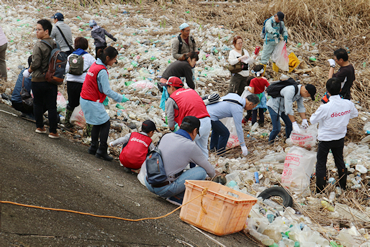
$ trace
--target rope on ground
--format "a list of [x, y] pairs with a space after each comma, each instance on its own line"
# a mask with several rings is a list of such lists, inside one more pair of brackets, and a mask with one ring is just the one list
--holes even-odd
[[52, 211], [65, 212], [77, 214], [84, 215], [101, 218], [105, 218], [122, 220], [126, 221], [137, 222], [147, 220], [154, 220], [164, 218], [172, 214], [184, 206], [195, 200], [200, 197], [204, 198], [202, 196], [206, 195], [208, 188], [205, 188], [200, 195], [197, 196], [192, 199], [186, 203], [180, 206], [174, 210], [162, 216], [155, 217], [151, 217], [136, 219], [130, 219], [119, 217], [114, 216], [98, 215], [93, 214], [84, 212], [74, 211], [75, 210], [61, 209], [44, 207], [18, 203], [17, 202], [7, 201], [0, 201], [0, 203], [4, 204], [8, 204], [25, 207]]

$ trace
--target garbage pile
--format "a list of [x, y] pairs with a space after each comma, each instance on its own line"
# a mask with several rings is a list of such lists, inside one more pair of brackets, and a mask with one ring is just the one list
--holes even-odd
[[[294, 202], [290, 207], [284, 207], [281, 198], [260, 199], [252, 209], [245, 231], [267, 246], [330, 246], [362, 246], [368, 239], [368, 226], [370, 210], [367, 189], [370, 167], [370, 151], [367, 144], [370, 140], [370, 136], [365, 137], [361, 142], [353, 143], [350, 138], [344, 150], [345, 161], [349, 172], [347, 183], [348, 191], [341, 191], [337, 184], [338, 176], [332, 155], [329, 154], [327, 168], [330, 174], [329, 185], [324, 194], [315, 195], [314, 169], [316, 149], [315, 133], [307, 131], [307, 137], [303, 143], [301, 138], [294, 138], [294, 133], [286, 146], [282, 138], [273, 145], [267, 145], [267, 139], [272, 126], [268, 123], [262, 128], [256, 125], [245, 127], [245, 138], [250, 154], [246, 157], [241, 158], [239, 147], [229, 150], [224, 158], [211, 153], [209, 159], [219, 173], [227, 174], [224, 183], [229, 187], [247, 194], [257, 196], [266, 189], [284, 185]], [[166, 16], [154, 20], [141, 14], [139, 6], [109, 4], [100, 6], [98, 11], [65, 11], [65, 21], [72, 29], [73, 37], [83, 36], [89, 40], [90, 53], [93, 53], [93, 40], [90, 35], [89, 19], [93, 19], [117, 38], [117, 42], [109, 44], [116, 47], [119, 52], [117, 65], [109, 68], [110, 83], [113, 90], [129, 96], [130, 102], [118, 104], [110, 100], [106, 107], [111, 120], [111, 129], [108, 142], [123, 136], [133, 131], [138, 131], [142, 121], [150, 118], [161, 132], [153, 136], [154, 143], [158, 142], [163, 132], [167, 130], [164, 112], [159, 106], [161, 95], [156, 85], [168, 64], [175, 61], [171, 54], [171, 42], [178, 34], [177, 26], [168, 25], [170, 19]], [[32, 1], [24, 4], [4, 4], [0, 6], [2, 26], [9, 40], [7, 54], [8, 82], [0, 82], [0, 92], [10, 94], [20, 71], [26, 64], [36, 38], [34, 30], [37, 19], [48, 18], [60, 9], [54, 3], [47, 6], [40, 6], [38, 2]], [[226, 69], [228, 54], [232, 48], [233, 31], [213, 23], [204, 24], [188, 20], [192, 28], [191, 33], [195, 38], [200, 51], [200, 59], [195, 69], [196, 91], [202, 96], [214, 92], [225, 93], [231, 73]], [[328, 42], [324, 40], [315, 44], [303, 43], [296, 44], [292, 42], [287, 48], [288, 53], [294, 52], [300, 61], [300, 65], [291, 75], [307, 83], [317, 81], [318, 75], [323, 72], [317, 65], [317, 56], [324, 44]], [[83, 135], [84, 123], [76, 108], [75, 118], [76, 132], [71, 135], [85, 143], [90, 143], [90, 138]], [[284, 166], [287, 162], [287, 158], [298, 153], [305, 158], [297, 164], [303, 168], [288, 173]], [[62, 121], [66, 105], [66, 86], [59, 87], [58, 108]], [[370, 116], [356, 101], [360, 113], [358, 118], [360, 122], [367, 122]], [[358, 142], [359, 123], [353, 123], [349, 127]], [[317, 101], [314, 106], [306, 107], [309, 114], [319, 106]], [[370, 134], [370, 125], [365, 125], [363, 135]], [[272, 72], [268, 74], [271, 81], [277, 75]], [[248, 44], [248, 51], [253, 52], [253, 44]], [[110, 150], [114, 154], [119, 154], [119, 148]], [[6, 99], [0, 99], [4, 103], [10, 104]], [[227, 147], [233, 147], [238, 145], [231, 144]]]

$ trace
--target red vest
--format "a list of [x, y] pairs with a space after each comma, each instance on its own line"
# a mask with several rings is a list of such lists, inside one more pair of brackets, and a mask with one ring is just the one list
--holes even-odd
[[179, 110], [174, 109], [175, 115], [175, 122], [181, 125], [182, 121], [185, 116], [194, 116], [198, 118], [199, 119], [206, 117], [211, 117], [208, 113], [207, 109], [202, 99], [195, 90], [191, 89], [187, 89], [181, 88], [172, 93], [170, 97], [175, 101], [177, 105]]
[[151, 144], [152, 140], [151, 138], [145, 135], [141, 134], [137, 132], [132, 132], [130, 136], [129, 140], [127, 144], [123, 149], [121, 153], [119, 158], [122, 165], [128, 168], [135, 169], [140, 169], [142, 165], [146, 158], [147, 153], [148, 155], [149, 145]]
[[98, 86], [97, 80], [97, 76], [100, 71], [104, 69], [108, 72], [105, 66], [103, 65], [99, 65], [94, 62], [89, 69], [86, 75], [85, 80], [82, 87], [81, 93], [80, 95], [83, 99], [101, 103], [105, 100], [106, 96], [105, 94], [100, 92]]

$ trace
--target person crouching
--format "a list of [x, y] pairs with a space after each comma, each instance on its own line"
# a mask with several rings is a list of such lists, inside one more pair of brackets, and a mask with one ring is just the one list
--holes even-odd
[[142, 132], [135, 132], [129, 133], [123, 137], [120, 138], [114, 141], [109, 144], [111, 146], [116, 146], [123, 143], [123, 146], [119, 157], [121, 165], [128, 169], [124, 171], [130, 171], [140, 169], [142, 165], [145, 160], [148, 153], [155, 148], [152, 142], [151, 138], [156, 130], [157, 130], [154, 122], [150, 120], [145, 120], [142, 124]]

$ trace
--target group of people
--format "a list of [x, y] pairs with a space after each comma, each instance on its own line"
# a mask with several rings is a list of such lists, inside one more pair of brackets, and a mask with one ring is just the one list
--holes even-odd
[[[242, 64], [242, 70], [231, 77], [228, 93], [221, 98], [217, 93], [203, 98], [195, 91], [193, 70], [199, 58], [195, 39], [190, 34], [190, 26], [184, 22], [180, 27], [180, 34], [174, 40], [172, 46], [172, 55], [177, 60], [167, 67], [160, 80], [159, 87], [162, 92], [162, 108], [165, 112], [169, 129], [174, 133], [165, 134], [157, 147], [161, 152], [167, 180], [160, 184], [153, 185], [146, 181], [147, 188], [154, 193], [176, 204], [181, 204], [185, 189], [184, 180], [194, 180], [205, 179], [207, 175], [211, 178], [215, 175], [214, 167], [208, 162], [209, 150], [215, 151], [222, 156], [225, 152], [230, 133], [228, 129], [221, 120], [228, 117], [233, 118], [242, 153], [247, 156], [248, 150], [244, 137], [243, 126], [252, 116], [252, 124], [258, 122], [261, 127], [264, 123], [264, 111], [268, 109], [273, 127], [268, 140], [272, 144], [281, 129], [280, 118], [284, 121], [287, 139], [293, 130], [299, 132], [300, 128], [294, 116], [293, 102], [297, 102], [298, 111], [302, 119], [302, 128], [308, 127], [303, 98], [315, 99], [316, 87], [310, 84], [297, 86], [289, 85], [281, 89], [279, 97], [266, 99], [265, 90], [270, 84], [263, 76], [266, 70], [266, 66], [277, 41], [282, 39], [286, 42], [288, 37], [284, 22], [284, 14], [279, 12], [264, 22], [264, 46], [260, 65], [256, 65], [257, 54], [250, 56], [247, 50], [243, 49], [243, 39], [237, 35], [233, 40], [234, 48], [229, 55], [229, 65]], [[34, 101], [33, 114], [36, 121], [36, 133], [46, 133], [43, 120], [44, 111], [48, 111], [50, 138], [59, 138], [57, 131], [57, 113], [56, 108], [57, 86], [47, 82], [45, 76], [52, 47], [59, 45], [61, 50], [68, 54], [66, 73], [68, 100], [66, 115], [67, 126], [74, 108], [81, 105], [87, 124], [91, 125], [91, 144], [87, 152], [108, 161], [113, 159], [108, 153], [108, 138], [110, 126], [110, 118], [105, 110], [104, 103], [108, 97], [120, 103], [130, 99], [110, 89], [107, 67], [116, 63], [118, 52], [113, 46], [106, 47], [105, 35], [116, 41], [116, 39], [93, 20], [89, 22], [96, 49], [95, 58], [87, 52], [88, 42], [84, 37], [77, 37], [72, 47], [72, 34], [61, 13], [53, 15], [55, 27], [46, 19], [38, 20], [36, 27], [36, 35], [39, 40], [35, 45], [29, 63], [29, 68], [22, 71], [15, 86], [22, 84], [28, 89], [32, 89]], [[357, 116], [357, 111], [350, 99], [350, 91], [354, 78], [354, 68], [348, 61], [348, 54], [343, 48], [334, 52], [334, 59], [329, 59], [329, 79], [326, 85], [327, 92], [323, 99], [323, 104], [310, 118], [311, 123], [319, 123], [319, 141], [318, 160], [316, 168], [318, 192], [322, 190], [326, 180], [326, 159], [328, 152], [332, 150], [341, 179], [340, 184], [345, 189], [346, 169], [343, 162], [344, 137], [349, 119]], [[140, 169], [145, 161], [147, 155], [154, 147], [151, 138], [157, 129], [152, 120], [147, 120], [142, 123], [141, 132], [133, 132], [110, 143], [110, 146], [122, 145], [119, 162], [129, 171]], [[72, 60], [77, 59], [79, 55], [83, 57], [83, 71], [79, 74], [72, 73]], [[12, 99], [13, 105], [16, 110], [18, 98], [16, 94]], [[334, 68], [336, 64], [340, 65], [340, 70], [334, 74]], [[208, 144], [211, 131], [210, 146]], [[185, 171], [189, 163], [190, 169]], [[243, 117], [246, 109], [247, 116]]]

